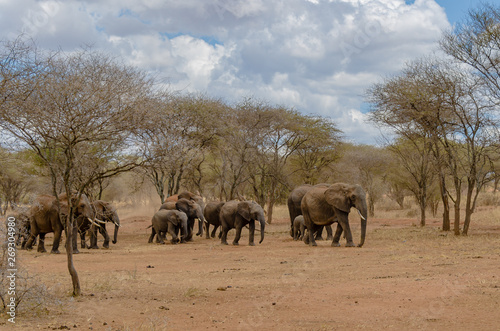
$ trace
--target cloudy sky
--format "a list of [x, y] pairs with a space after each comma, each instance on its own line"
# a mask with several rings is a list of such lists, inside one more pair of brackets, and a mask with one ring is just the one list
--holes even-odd
[[365, 121], [367, 106], [364, 102], [364, 90], [375, 82], [400, 70], [406, 61], [433, 51], [443, 29], [449, 29], [456, 22], [463, 18], [469, 8], [476, 5], [479, 1], [457, 0], [189, 0], [106, 0], [70, 1], [0, 0], [0, 40], [15, 38], [22, 31], [34, 37], [40, 46], [52, 49], [70, 50], [88, 45], [122, 57], [126, 62], [154, 73], [174, 89], [189, 91], [200, 91], [215, 97], [220, 97], [230, 103], [235, 102], [246, 96], [252, 96], [272, 103], [294, 108], [305, 114], [316, 114], [333, 119], [349, 141], [366, 144], [376, 144], [379, 131]]

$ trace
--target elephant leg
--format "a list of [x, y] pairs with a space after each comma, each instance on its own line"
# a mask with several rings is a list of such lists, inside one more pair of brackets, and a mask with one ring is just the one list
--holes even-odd
[[326, 240], [333, 240], [332, 230], [332, 226], [330, 225], [329, 225], [325, 226], [325, 228], [327, 233], [327, 237]]
[[152, 243], [154, 238], [156, 234], [156, 232], [154, 226], [152, 226], [152, 232], [148, 240], [148, 243]]
[[302, 240], [304, 236], [305, 232], [305, 226], [302, 222], [302, 224], [300, 224], [300, 233], [299, 240]]
[[355, 247], [355, 245], [353, 241], [352, 235], [349, 224], [348, 219], [348, 215], [346, 212], [345, 215], [342, 215], [338, 217], [338, 222], [342, 229], [343, 229], [345, 238], [346, 238], [346, 247]]
[[25, 247], [27, 250], [31, 250], [34, 244], [34, 242], [39, 233], [37, 232], [39, 231], [34, 229], [30, 234], [28, 239], [25, 245]]
[[202, 236], [203, 234], [203, 221], [199, 219], [198, 220], [198, 231], [196, 235], [198, 236]]
[[188, 219], [187, 228], [188, 226], [187, 233], [185, 240], [188, 241], [193, 241], [193, 235], [194, 219]]
[[319, 240], [320, 241], [324, 240], [322, 236], [324, 226], [317, 226], [317, 230], [315, 234], [315, 240]]
[[186, 241], [185, 239], [187, 235], [187, 223], [183, 222], [177, 227], [177, 230], [180, 234], [180, 243], [186, 243]]
[[235, 237], [232, 244], [235, 245], [239, 245], [239, 240], [241, 236], [241, 233], [243, 226], [236, 226], [236, 232]]
[[37, 252], [43, 253], [47, 252], [44, 246], [45, 236], [47, 234], [43, 233], [40, 233], [39, 236], [39, 242]]
[[210, 225], [211, 224], [207, 223], [203, 226], [205, 226], [206, 239], [209, 239], [210, 237], [209, 229]]
[[110, 238], [108, 234], [104, 223], [99, 229], [99, 231], [104, 238], [103, 247], [105, 248], [109, 248], [109, 244]]
[[60, 244], [62, 232], [62, 228], [61, 230], [58, 230], [54, 231], [53, 247], [52, 248], [51, 253], [58, 254], [60, 254], [59, 249], [58, 249]]
[[24, 235], [21, 243], [21, 250], [27, 249], [26, 248], [27, 240], [27, 236]]
[[157, 235], [159, 239], [159, 243], [161, 244], [165, 244], [164, 238], [165, 240], [166, 238], [166, 233], [161, 231], [159, 231], [158, 230]]
[[311, 246], [317, 246], [317, 244], [315, 240], [315, 235], [318, 231], [319, 230], [319, 226], [311, 222], [310, 226], [308, 228], [308, 234], [309, 234], [307, 242], [305, 239], [305, 242], [309, 244]]
[[[214, 238], [216, 234], [216, 232], [219, 226], [218, 225], [214, 225], [214, 228], [211, 234], [211, 237]], [[220, 231], [219, 233], [219, 239], [220, 237]]]
[[85, 242], [86, 238], [85, 239], [86, 235], [86, 231], [82, 231], [81, 233], [80, 231], [81, 248], [83, 249], [87, 247]]
[[254, 240], [255, 228], [255, 221], [250, 221], [249, 224], [249, 245], [251, 246], [255, 246]]
[[98, 230], [96, 226], [94, 225], [92, 225], [89, 231], [90, 241], [89, 249], [97, 249], [99, 248], [97, 244], [97, 234]]
[[[168, 225], [168, 231], [172, 238], [171, 239], [171, 243], [173, 244], [177, 244], [179, 240], [178, 239], [177, 233], [178, 229], [174, 224], [170, 223]], [[166, 232], [164, 235], [164, 239], [166, 239]]]
[[337, 247], [341, 246], [340, 245], [339, 241], [342, 234], [343, 230], [340, 224], [337, 224], [337, 226], [335, 234], [333, 237], [332, 244], [332, 246]]
[[221, 244], [228, 245], [227, 240], [227, 234], [229, 230], [229, 228], [223, 225], [222, 228], [221, 233], [222, 231], [221, 240]]

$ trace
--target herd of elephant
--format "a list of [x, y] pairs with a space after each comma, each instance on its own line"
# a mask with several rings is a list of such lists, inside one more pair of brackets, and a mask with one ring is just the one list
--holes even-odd
[[[31, 250], [38, 236], [39, 240], [37, 251], [42, 253], [47, 251], [44, 244], [46, 233], [54, 233], [53, 243], [51, 253], [59, 254], [59, 247], [63, 230], [65, 230], [64, 218], [68, 214], [69, 208], [69, 200], [67, 194], [62, 194], [57, 197], [48, 195], [39, 195], [28, 211], [15, 214], [14, 216], [17, 222], [17, 226], [18, 244], [21, 244], [21, 248]], [[75, 196], [70, 197], [74, 210], [75, 221], [74, 226], [71, 230], [73, 235], [72, 245], [73, 253], [79, 253], [77, 245], [77, 235], [80, 234], [81, 242], [81, 248], [97, 249], [97, 231], [99, 231], [104, 238], [103, 247], [108, 248], [110, 239], [106, 229], [106, 223], [111, 223], [115, 225], [112, 243], [117, 243], [118, 230], [120, 226], [120, 221], [117, 211], [110, 203], [100, 200], [90, 202], [86, 195], [82, 194], [79, 199]], [[90, 245], [86, 245], [86, 232], [90, 232]]]
[[[238, 245], [243, 227], [248, 226], [249, 232], [249, 245], [254, 246], [255, 221], [259, 222], [261, 235], [260, 244], [263, 240], [266, 222], [263, 209], [260, 205], [252, 201], [241, 201], [233, 200], [226, 202], [213, 201], [205, 204], [202, 197], [189, 192], [185, 192], [168, 198], [152, 218], [152, 231], [148, 241], [151, 244], [156, 234], [158, 243], [165, 243], [167, 233], [171, 234], [171, 244], [182, 243], [193, 240], [193, 231], [196, 217], [198, 221], [198, 231], [196, 235], [202, 236], [204, 223], [206, 236], [208, 240], [210, 225], [214, 226], [210, 237], [215, 238], [217, 229], [220, 225], [219, 238], [222, 244], [227, 244], [227, 234], [230, 229], [237, 229], [232, 245]], [[361, 239], [358, 247], [363, 246], [365, 240], [367, 220], [367, 212], [366, 195], [361, 186], [341, 183], [334, 184], [302, 185], [292, 190], [287, 200], [290, 217], [290, 234], [295, 240], [303, 239], [306, 244], [316, 246], [316, 239], [320, 238], [324, 227], [328, 234], [327, 240], [332, 239], [332, 246], [340, 246], [339, 240], [343, 232], [348, 247], [355, 246], [349, 224], [348, 215], [353, 206], [358, 212], [361, 219]], [[332, 223], [338, 223], [334, 236], [331, 227]]]
[[[226, 246], [228, 231], [235, 228], [236, 233], [232, 243], [238, 245], [243, 227], [249, 228], [249, 245], [254, 246], [255, 220], [260, 223], [260, 239], [259, 244], [263, 242], [266, 222], [264, 209], [254, 201], [243, 201], [233, 200], [225, 202], [216, 201], [205, 203], [201, 196], [188, 192], [182, 192], [167, 199], [153, 216], [151, 222], [151, 233], [148, 242], [152, 243], [155, 237], [157, 243], [165, 243], [167, 232], [171, 237], [170, 243], [174, 244], [192, 241], [196, 219], [198, 219], [198, 230], [196, 235], [202, 236], [205, 228], [206, 239], [215, 237], [217, 229], [221, 227], [218, 237]], [[322, 229], [326, 228], [328, 239], [332, 239], [332, 246], [340, 246], [339, 239], [343, 233], [348, 247], [355, 246], [349, 224], [348, 216], [352, 206], [356, 209], [361, 219], [361, 238], [358, 248], [364, 244], [366, 232], [367, 214], [366, 194], [360, 186], [341, 183], [334, 184], [302, 185], [292, 190], [287, 200], [290, 217], [290, 235], [296, 240], [302, 239], [307, 245], [316, 246], [316, 240], [321, 237]], [[52, 253], [59, 253], [58, 248], [64, 226], [59, 216], [67, 214], [68, 198], [64, 193], [58, 197], [40, 195], [27, 213], [18, 215], [18, 221], [21, 225], [19, 233], [23, 238], [22, 247], [30, 250], [39, 236], [38, 252], [45, 252], [44, 239], [47, 233], [54, 232], [54, 239]], [[117, 236], [120, 222], [116, 209], [107, 202], [99, 200], [91, 203], [85, 195], [81, 195], [79, 200], [72, 196], [76, 222], [73, 230], [73, 252], [77, 253], [77, 234], [80, 233], [82, 248], [97, 248], [97, 229], [104, 238], [104, 247], [109, 247], [109, 236], [106, 231], [105, 223], [115, 224], [113, 243], [117, 243]], [[90, 231], [90, 246], [85, 245], [85, 234]], [[336, 233], [332, 235], [331, 224], [337, 223]], [[213, 228], [210, 235], [210, 224]], [[59, 202], [61, 212], [57, 207]]]

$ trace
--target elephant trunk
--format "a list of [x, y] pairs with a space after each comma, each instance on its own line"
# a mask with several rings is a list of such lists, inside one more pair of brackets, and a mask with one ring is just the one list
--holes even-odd
[[361, 235], [360, 242], [358, 245], [358, 247], [362, 247], [364, 243], [366, 234], [367, 220], [367, 210], [365, 207], [365, 209], [360, 211], [359, 209], [357, 210], [361, 219]]
[[207, 222], [203, 214], [203, 208], [202, 210], [201, 206], [198, 206], [196, 210], [196, 216], [198, 219], [198, 231], [196, 235], [198, 236], [202, 236], [203, 232], [203, 223], [205, 223]]
[[119, 227], [119, 226], [115, 224], [114, 233], [113, 239], [112, 242], [114, 244], [118, 243], [117, 242], [117, 238]]
[[264, 238], [264, 233], [266, 221], [263, 215], [261, 216], [263, 217], [259, 217], [260, 226], [261, 238], [259, 242], [259, 244], [263, 242]]
[[117, 238], [118, 232], [120, 225], [119, 219], [118, 217], [114, 217], [113, 220], [115, 226], [114, 230], [114, 234], [112, 242], [114, 244], [118, 243], [117, 242]]

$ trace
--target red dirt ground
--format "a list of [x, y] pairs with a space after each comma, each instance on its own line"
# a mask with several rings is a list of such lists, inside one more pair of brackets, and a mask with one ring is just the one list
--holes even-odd
[[[150, 215], [123, 217], [118, 243], [108, 249], [84, 250], [73, 258], [81, 280], [82, 296], [73, 299], [69, 294], [71, 289], [65, 255], [40, 254], [35, 251], [18, 251], [19, 260], [33, 274], [37, 274], [40, 282], [49, 286], [45, 304], [35, 309], [18, 312], [15, 326], [0, 318], [0, 330], [55, 329], [88, 330], [321, 330], [500, 330], [500, 227], [498, 223], [474, 224], [469, 237], [458, 237], [439, 231], [437, 220], [431, 220], [425, 228], [412, 226], [413, 219], [370, 219], [366, 242], [364, 248], [330, 247], [330, 242], [322, 241], [315, 248], [292, 240], [288, 233], [288, 219], [278, 219], [266, 227], [266, 237], [263, 243], [254, 247], [248, 246], [248, 233], [244, 230], [239, 246], [222, 246], [218, 240], [196, 237], [193, 243], [174, 245], [148, 244]], [[359, 241], [359, 220], [356, 215], [350, 215], [355, 241]], [[49, 251], [52, 239], [48, 238], [45, 243]], [[235, 232], [229, 232], [228, 241], [232, 240]]]

